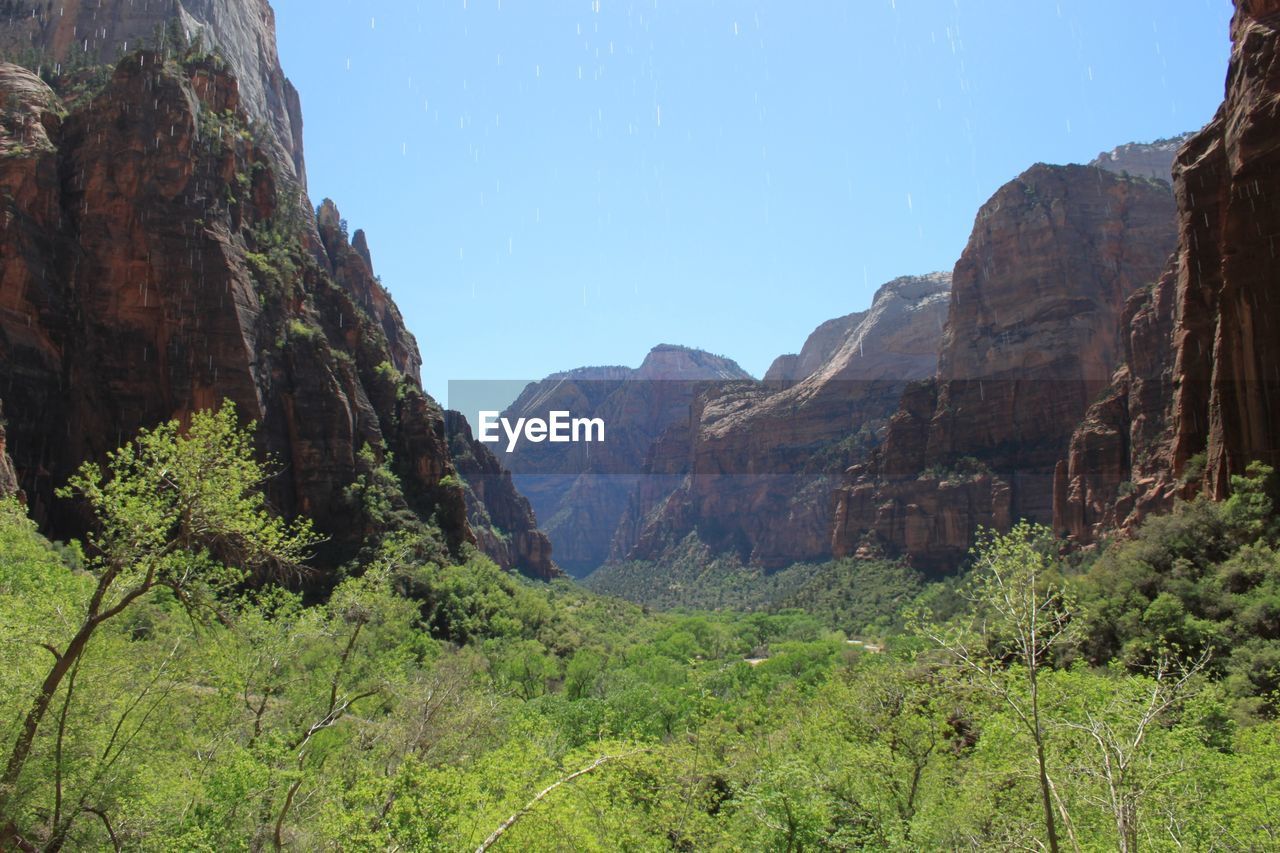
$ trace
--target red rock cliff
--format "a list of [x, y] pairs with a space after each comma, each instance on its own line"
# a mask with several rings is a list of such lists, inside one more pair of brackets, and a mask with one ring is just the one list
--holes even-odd
[[1280, 464], [1280, 304], [1275, 293], [1280, 271], [1276, 245], [1280, 214], [1280, 0], [1239, 0], [1232, 24], [1233, 47], [1224, 102], [1213, 121], [1181, 148], [1174, 169], [1179, 244], [1169, 269], [1154, 290], [1133, 304], [1130, 314], [1128, 359], [1117, 375], [1113, 394], [1093, 408], [1072, 441], [1069, 456], [1059, 468], [1056, 525], [1086, 543], [1110, 528], [1135, 524], [1148, 512], [1167, 508], [1175, 497], [1202, 491], [1217, 499], [1227, 495], [1232, 474], [1240, 473], [1253, 459]]
[[[810, 337], [794, 365], [775, 363], [770, 380], [747, 387], [714, 388], [692, 409], [692, 418], [654, 447], [649, 480], [643, 482], [613, 543], [613, 558], [660, 560], [692, 533], [715, 554], [734, 552], [743, 560], [772, 569], [831, 555], [831, 492], [844, 468], [878, 442], [907, 382], [931, 375], [936, 368], [938, 343], [946, 314], [950, 274], [902, 277], [880, 287], [869, 310], [823, 324]], [[667, 481], [675, 475], [682, 478], [673, 491]]]
[[362, 253], [350, 245], [331, 202], [322, 207], [316, 232], [304, 197], [280, 171], [272, 145], [254, 136], [234, 76], [214, 57], [177, 61], [142, 52], [123, 59], [101, 93], [68, 113], [48, 86], [20, 67], [0, 64], [0, 98], [5, 105], [0, 148], [0, 381], [9, 422], [8, 447], [36, 515], [57, 532], [70, 523], [51, 493], [81, 460], [99, 458], [139, 428], [232, 399], [245, 418], [260, 422], [260, 443], [284, 468], [268, 486], [273, 500], [286, 513], [306, 512], [330, 539], [320, 562], [330, 565], [347, 558], [379, 522], [354, 503], [348, 488], [389, 450], [404, 490], [393, 501], [437, 523], [452, 548], [470, 540], [462, 490], [453, 484], [442, 411], [420, 388], [417, 347]]
[[241, 100], [246, 112], [270, 131], [265, 138], [285, 174], [305, 186], [301, 112], [297, 92], [282, 72], [276, 45], [274, 12], [268, 0], [59, 0], [55, 3], [38, 0], [13, 0], [14, 12], [0, 22], [0, 57], [28, 65], [41, 61], [45, 65], [82, 66], [88, 63], [115, 63], [123, 53], [156, 45], [158, 36], [178, 29], [185, 38], [199, 38], [205, 48], [217, 48], [238, 80]]
[[445, 421], [453, 463], [465, 485], [469, 521], [482, 550], [500, 565], [539, 580], [551, 580], [564, 575], [552, 560], [552, 546], [547, 536], [539, 530], [530, 502], [517, 492], [509, 472], [505, 470], [487, 446], [475, 439], [465, 416], [455, 411], [446, 411]]
[[851, 469], [847, 486], [838, 491], [832, 550], [842, 556], [866, 547], [882, 547], [934, 572], [952, 569], [965, 557], [978, 525], [1004, 526], [1017, 517], [1048, 522], [1052, 514], [1054, 470], [1087, 406], [1106, 385], [1122, 355], [1121, 312], [1127, 296], [1155, 280], [1175, 242], [1173, 223], [1174, 201], [1166, 186], [1087, 167], [1037, 165], [999, 190], [978, 214], [973, 234], [954, 272], [950, 308], [935, 381], [912, 388], [891, 420], [884, 447], [870, 463]]

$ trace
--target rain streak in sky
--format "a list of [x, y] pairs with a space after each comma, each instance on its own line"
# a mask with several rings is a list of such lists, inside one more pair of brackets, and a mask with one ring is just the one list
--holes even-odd
[[1059, 0], [877, 0], [804, 3], [712, 0], [431, 0], [274, 0], [283, 65], [302, 95], [310, 192], [314, 201], [332, 196], [353, 228], [366, 229], [375, 265], [419, 340], [427, 389], [442, 398], [448, 379], [529, 379], [583, 364], [636, 364], [655, 343], [680, 343], [731, 356], [756, 376], [826, 319], [866, 308], [877, 285], [896, 276], [951, 268], [963, 248], [978, 208], [998, 187], [1035, 162], [1086, 162], [1107, 148], [1175, 135], [1205, 124], [1221, 99], [1229, 46], [1230, 0]]

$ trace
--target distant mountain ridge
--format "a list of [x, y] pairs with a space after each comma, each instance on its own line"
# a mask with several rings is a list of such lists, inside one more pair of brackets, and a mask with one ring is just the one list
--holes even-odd
[[642, 473], [650, 445], [672, 425], [687, 418], [692, 400], [710, 383], [753, 381], [748, 373], [730, 359], [687, 347], [665, 344], [652, 348], [638, 368], [596, 367], [561, 372], [529, 385], [502, 415], [509, 418], [545, 417], [552, 410], [570, 411], [575, 417], [600, 417], [607, 424], [604, 444], [521, 444], [514, 453], [499, 453], [499, 459], [511, 470], [516, 487], [527, 496], [555, 548], [557, 563], [575, 575], [594, 569], [607, 558], [615, 528]]
[[555, 408], [604, 417], [610, 437], [604, 448], [568, 445], [525, 445], [505, 459], [555, 544], [558, 561], [576, 574], [593, 569], [608, 559], [659, 559], [691, 534], [704, 539], [717, 553], [729, 550], [770, 565], [826, 555], [830, 547], [827, 491], [845, 466], [851, 434], [873, 443], [906, 382], [933, 373], [945, 313], [950, 274], [898, 278], [879, 289], [871, 307], [814, 330], [798, 358], [808, 375], [759, 382], [728, 359], [685, 347], [662, 345], [651, 351], [640, 368], [585, 368], [557, 373], [527, 387], [505, 416], [540, 416]]
[[[808, 374], [779, 388], [775, 381], [711, 389], [698, 400], [683, 431], [664, 436], [652, 455], [650, 474], [629, 511], [628, 524], [615, 536], [612, 558], [661, 561], [691, 535], [717, 553], [733, 552], [743, 561], [774, 569], [800, 561], [825, 559], [830, 553], [830, 493], [846, 467], [877, 444], [906, 384], [934, 373], [952, 279], [949, 272], [898, 278], [878, 288], [869, 309], [821, 326], [808, 339], [793, 376]], [[664, 494], [663, 479], [680, 478], [673, 491]]]
[[782, 354], [773, 361], [763, 377], [766, 383], [791, 383], [800, 381], [808, 377], [824, 363], [829, 360], [857, 326], [867, 316], [868, 311], [860, 311], [826, 321], [817, 327], [807, 338], [799, 354]]

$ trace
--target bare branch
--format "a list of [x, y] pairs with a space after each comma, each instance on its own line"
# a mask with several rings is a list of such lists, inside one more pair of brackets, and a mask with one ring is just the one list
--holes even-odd
[[539, 803], [558, 788], [574, 780], [595, 770], [609, 761], [624, 758], [648, 750], [642, 749], [617, 756], [604, 755], [598, 758], [592, 763], [556, 781], [541, 791], [520, 809], [504, 821], [477, 847], [476, 853], [485, 853], [513, 826], [522, 818], [535, 808]]

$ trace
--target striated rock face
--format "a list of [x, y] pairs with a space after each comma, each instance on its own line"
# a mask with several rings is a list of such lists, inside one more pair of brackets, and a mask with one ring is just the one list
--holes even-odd
[[1055, 469], [1054, 530], [1087, 545], [1105, 532], [1135, 521], [1152, 512], [1167, 510], [1176, 496], [1190, 496], [1194, 487], [1175, 481], [1169, 456], [1172, 440], [1168, 413], [1173, 402], [1175, 356], [1173, 342], [1176, 276], [1168, 271], [1153, 287], [1139, 291], [1130, 298], [1122, 318], [1126, 348], [1123, 363], [1117, 370], [1107, 391], [1092, 405], [1073, 434], [1067, 455]]
[[[1070, 456], [1060, 465], [1056, 525], [1085, 543], [1111, 528], [1136, 524], [1147, 512], [1168, 507], [1174, 498], [1202, 491], [1219, 500], [1228, 494], [1231, 475], [1242, 472], [1252, 460], [1280, 463], [1280, 307], [1274, 295], [1280, 276], [1275, 236], [1280, 227], [1280, 195], [1275, 184], [1280, 165], [1280, 4], [1277, 0], [1238, 0], [1232, 26], [1233, 47], [1224, 102], [1213, 121], [1184, 145], [1174, 166], [1179, 244], [1166, 274], [1152, 292], [1133, 306], [1129, 323], [1131, 345], [1115, 383], [1114, 400], [1096, 405], [1072, 440]], [[1123, 495], [1109, 493], [1118, 480]]]
[[1175, 159], [1180, 148], [1194, 134], [1186, 133], [1179, 136], [1150, 143], [1131, 143], [1120, 146], [1108, 152], [1102, 152], [1088, 165], [1116, 173], [1162, 181], [1172, 184], [1172, 172]]
[[[778, 391], [775, 382], [714, 389], [697, 402], [688, 423], [680, 424], [655, 447], [648, 467], [653, 480], [644, 482], [614, 540], [613, 557], [658, 560], [693, 534], [716, 554], [734, 552], [743, 560], [771, 569], [831, 555], [831, 490], [837, 485], [840, 472], [875, 446], [907, 383], [933, 374], [947, 309], [950, 274], [898, 278], [878, 289], [870, 309], [822, 325], [810, 337], [790, 376], [782, 374], [775, 361], [774, 379], [787, 385]], [[671, 478], [680, 478], [673, 493], [669, 487]]]
[[889, 425], [884, 446], [868, 464], [854, 467], [837, 495], [833, 550], [839, 556], [873, 546], [908, 555], [916, 566], [936, 572], [955, 568], [969, 550], [978, 525], [1006, 526], [1012, 519], [1052, 520], [1055, 469], [1088, 406], [1108, 384], [1123, 353], [1120, 312], [1131, 293], [1154, 282], [1176, 240], [1173, 225], [1174, 201], [1167, 188], [1145, 179], [1128, 178], [1089, 167], [1037, 165], [998, 191], [978, 214], [973, 234], [954, 272], [950, 307], [934, 382], [910, 388]]
[[815, 329], [806, 340], [799, 354], [787, 354], [776, 357], [763, 378], [767, 384], [789, 385], [807, 378], [830, 360], [858, 326], [866, 317], [868, 312], [863, 311], [826, 321]]
[[504, 568], [513, 569], [538, 580], [551, 580], [564, 575], [551, 559], [552, 547], [546, 535], [539, 530], [529, 501], [516, 491], [510, 473], [504, 469], [486, 445], [476, 440], [465, 417], [460, 412], [446, 411], [445, 423], [452, 460], [465, 485], [468, 519], [482, 550]]
[[140, 48], [156, 46], [157, 35], [176, 24], [189, 39], [199, 36], [205, 48], [217, 48], [238, 80], [242, 105], [249, 115], [270, 129], [270, 143], [284, 172], [305, 187], [302, 122], [298, 93], [282, 72], [276, 46], [274, 13], [268, 0], [59, 0], [54, 4], [38, 0], [14, 0], [14, 13], [0, 21], [0, 56], [27, 64], [36, 55], [48, 64], [81, 65], [89, 62], [114, 64], [121, 55]]
[[420, 388], [417, 346], [361, 251], [349, 245], [334, 205], [326, 201], [313, 231], [305, 201], [279, 174], [272, 146], [254, 143], [235, 77], [213, 57], [176, 62], [145, 51], [123, 59], [103, 91], [62, 118], [57, 98], [37, 78], [16, 66], [0, 65], [0, 101], [6, 105], [0, 153], [0, 383], [9, 420], [8, 449], [36, 517], [57, 535], [77, 524], [51, 493], [82, 460], [100, 458], [138, 429], [231, 399], [244, 417], [260, 422], [259, 441], [283, 468], [268, 486], [272, 501], [285, 513], [309, 513], [329, 540], [319, 562], [328, 567], [349, 558], [379, 523], [348, 489], [390, 453], [403, 488], [392, 503], [436, 523], [453, 549], [471, 539], [462, 489], [453, 484], [442, 411]]
[[731, 360], [685, 347], [664, 345], [653, 348], [638, 369], [619, 367], [586, 368], [552, 376], [528, 386], [503, 415], [508, 418], [547, 417], [548, 411], [568, 411], [575, 417], [599, 417], [606, 425], [604, 443], [536, 444], [524, 441], [510, 454], [500, 445], [499, 459], [511, 470], [516, 487], [528, 497], [554, 547], [558, 564], [578, 577], [601, 565], [608, 556], [616, 527], [642, 477], [651, 444], [672, 426], [688, 420], [691, 403], [707, 385], [750, 380], [750, 376]]

